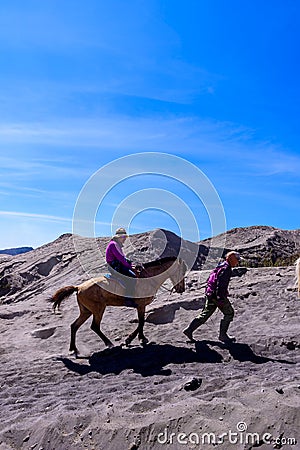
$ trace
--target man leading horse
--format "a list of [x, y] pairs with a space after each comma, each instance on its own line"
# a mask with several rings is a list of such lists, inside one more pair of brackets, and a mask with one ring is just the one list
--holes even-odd
[[219, 308], [224, 316], [220, 324], [219, 340], [227, 343], [234, 342], [235, 338], [226, 334], [234, 316], [234, 310], [228, 298], [228, 287], [232, 273], [232, 268], [239, 265], [240, 256], [236, 251], [231, 251], [226, 256], [226, 260], [215, 268], [211, 273], [208, 279], [205, 294], [206, 299], [204, 307], [200, 314], [193, 320], [187, 328], [182, 331], [188, 337], [190, 341], [194, 341], [193, 336], [193, 332], [207, 321], [212, 314]]

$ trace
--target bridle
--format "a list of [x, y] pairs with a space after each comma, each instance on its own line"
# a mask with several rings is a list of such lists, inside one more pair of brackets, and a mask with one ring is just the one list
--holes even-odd
[[[148, 276], [148, 278], [151, 284], [151, 276], [147, 270], [143, 265], [144, 264], [138, 264], [136, 267], [136, 271], [139, 275], [143, 270]], [[175, 290], [175, 286], [174, 286], [170, 289], [166, 287], [163, 284], [159, 287], [162, 288], [168, 292], [169, 292], [170, 296]], [[138, 269], [139, 267], [139, 271]]]

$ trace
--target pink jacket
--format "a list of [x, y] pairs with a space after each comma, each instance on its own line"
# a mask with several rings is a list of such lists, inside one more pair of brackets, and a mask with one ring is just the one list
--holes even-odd
[[128, 262], [123, 252], [122, 248], [119, 244], [119, 243], [113, 240], [111, 240], [108, 245], [106, 249], [106, 261], [109, 265], [112, 261], [116, 260], [120, 261], [124, 266], [128, 268], [132, 268], [131, 263]]

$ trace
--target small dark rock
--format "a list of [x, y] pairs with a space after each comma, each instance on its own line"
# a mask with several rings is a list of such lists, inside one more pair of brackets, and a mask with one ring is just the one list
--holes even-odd
[[245, 267], [241, 267], [233, 269], [232, 274], [233, 277], [240, 277], [246, 274], [246, 273], [248, 269]]
[[289, 342], [284, 342], [283, 345], [285, 345], [288, 350], [294, 350], [296, 349], [298, 345], [297, 346], [297, 342], [293, 341], [287, 341]]
[[184, 386], [183, 386], [186, 391], [194, 391], [198, 389], [201, 385], [202, 383], [202, 379], [200, 378], [193, 378], [192, 380], [184, 384]]
[[277, 388], [275, 389], [277, 393], [278, 391], [279, 394], [283, 394], [284, 392], [282, 388]]

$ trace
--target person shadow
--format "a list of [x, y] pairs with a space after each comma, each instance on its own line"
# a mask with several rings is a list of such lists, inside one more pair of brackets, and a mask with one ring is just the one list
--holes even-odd
[[138, 373], [145, 377], [157, 375], [163, 375], [168, 376], [172, 374], [171, 367], [166, 367], [171, 364], [178, 365], [189, 363], [221, 363], [223, 359], [222, 355], [215, 350], [210, 348], [205, 342], [199, 342], [195, 349], [169, 344], [161, 344], [151, 343], [143, 347], [133, 347], [125, 348], [120, 346], [94, 353], [88, 359], [88, 363], [83, 363], [73, 359], [64, 357], [56, 358], [64, 364], [67, 369], [80, 375], [85, 375], [92, 372], [96, 372], [103, 375], [108, 374], [119, 374], [125, 370], [131, 369], [136, 373]]
[[244, 362], [248, 361], [257, 364], [263, 364], [269, 362], [277, 362], [287, 364], [295, 364], [295, 362], [282, 359], [271, 358], [255, 354], [254, 352], [248, 344], [236, 342], [227, 343], [223, 343], [218, 341], [205, 340], [207, 341], [201, 341], [208, 345], [214, 347], [218, 347], [221, 349], [227, 349], [234, 360], [236, 360], [240, 362]]

